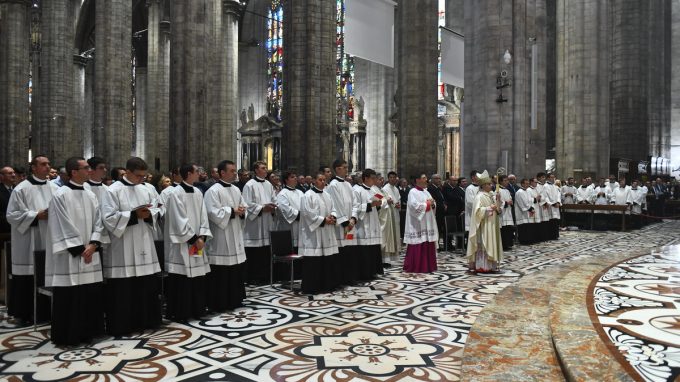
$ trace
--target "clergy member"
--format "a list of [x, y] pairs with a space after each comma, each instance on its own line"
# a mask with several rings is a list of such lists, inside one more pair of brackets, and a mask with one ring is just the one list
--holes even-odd
[[555, 183], [556, 177], [554, 173], [550, 173], [544, 187], [544, 193], [550, 214], [548, 234], [547, 239], [551, 240], [555, 240], [559, 239], [559, 234], [561, 217], [560, 212], [562, 197], [560, 188]]
[[88, 179], [90, 167], [84, 158], [72, 157], [67, 160], [65, 165], [70, 181], [56, 191], [49, 205], [48, 231], [46, 253], [45, 285], [53, 288], [53, 304], [51, 330], [51, 341], [57, 345], [64, 346], [88, 343], [94, 338], [104, 333], [104, 318], [102, 294], [102, 270], [99, 250], [103, 229], [98, 201], [96, 195], [82, 186]]
[[358, 273], [359, 280], [368, 280], [374, 278], [375, 274], [383, 274], [382, 259], [380, 246], [382, 241], [382, 235], [380, 223], [379, 212], [385, 198], [383, 195], [372, 188], [377, 180], [377, 175], [375, 171], [371, 169], [364, 169], [361, 175], [361, 183], [354, 185], [353, 189], [354, 195], [354, 204], [352, 214], [357, 218], [356, 229], [356, 235], [359, 252]]
[[84, 188], [94, 193], [99, 203], [102, 199], [101, 193], [108, 191], [108, 187], [102, 182], [106, 176], [108, 171], [106, 162], [103, 158], [94, 156], [88, 159], [87, 163], [90, 168], [87, 181], [83, 184]]
[[359, 255], [354, 227], [357, 221], [356, 217], [353, 213], [354, 197], [353, 186], [344, 179], [348, 173], [348, 166], [346, 161], [342, 159], [336, 159], [332, 165], [335, 175], [331, 180], [328, 186], [325, 190], [331, 198], [333, 203], [333, 214], [337, 219], [337, 223], [334, 228], [336, 232], [337, 244], [339, 253], [336, 257], [338, 263], [336, 266], [338, 270], [337, 275], [339, 283], [345, 285], [352, 285], [358, 278], [359, 266], [358, 268]]
[[208, 275], [208, 308], [215, 312], [219, 312], [240, 307], [246, 296], [244, 266], [246, 259], [246, 255], [243, 237], [243, 229], [245, 225], [246, 204], [238, 187], [232, 184], [237, 178], [237, 172], [235, 163], [226, 159], [217, 165], [219, 175], [219, 179], [206, 193], [204, 198], [208, 216], [210, 228], [213, 238], [206, 243], [206, 249], [210, 263], [211, 271]]
[[314, 177], [312, 187], [304, 195], [301, 200], [300, 212], [301, 216], [300, 227], [299, 245], [298, 253], [304, 257], [304, 262], [302, 278], [302, 293], [313, 294], [333, 290], [338, 286], [338, 273], [336, 256], [338, 252], [338, 242], [335, 231], [336, 217], [332, 215], [333, 203], [329, 194], [324, 190], [326, 181], [324, 172], [320, 172]]
[[158, 202], [150, 191], [142, 183], [146, 178], [148, 166], [142, 158], [132, 157], [127, 161], [125, 175], [110, 186], [101, 203], [102, 220], [111, 240], [109, 251], [103, 256], [104, 274], [106, 280], [106, 326], [108, 334], [116, 336], [146, 329], [157, 328], [161, 323], [161, 315], [159, 277], [160, 267], [153, 242], [153, 226], [158, 217], [158, 212], [152, 213], [151, 208]]
[[286, 170], [283, 174], [284, 186], [281, 191], [277, 194], [276, 201], [279, 211], [277, 215], [277, 230], [287, 230], [291, 231], [293, 242], [293, 247], [298, 248], [300, 212], [300, 201], [304, 193], [297, 188], [297, 177], [295, 172]]
[[428, 179], [426, 174], [423, 174], [415, 180], [415, 187], [410, 190], [408, 198], [406, 220], [404, 238], [404, 243], [407, 244], [406, 255], [404, 262], [404, 271], [414, 273], [430, 273], [437, 270], [436, 252], [436, 248], [438, 241], [438, 232], [435, 214], [435, 204], [434, 200], [427, 190]]
[[471, 218], [467, 256], [470, 271], [480, 273], [493, 273], [499, 271], [499, 267], [503, 257], [503, 252], [500, 231], [500, 223], [498, 215], [501, 210], [501, 194], [494, 194], [491, 190], [491, 180], [486, 170], [478, 178], [478, 183], [481, 189], [476, 196]]
[[209, 227], [207, 212], [203, 202], [203, 195], [199, 188], [192, 186], [199, 180], [199, 172], [197, 166], [193, 164], [183, 164], [180, 168], [180, 174], [183, 180], [174, 192], [170, 193], [167, 200], [164, 229], [164, 240], [170, 244], [166, 259], [166, 267], [168, 274], [166, 297], [167, 297], [167, 317], [178, 322], [184, 322], [192, 318], [197, 319], [203, 316], [207, 307], [207, 290], [206, 276], [210, 271], [209, 262], [204, 250], [205, 242], [212, 237]]
[[503, 250], [508, 251], [512, 249], [514, 238], [514, 231], [515, 229], [512, 210], [514, 202], [511, 194], [508, 188], [509, 184], [509, 180], [507, 176], [503, 175], [499, 175], [498, 179], [499, 185], [495, 193], [500, 193], [501, 207], [501, 234]]
[[525, 178], [521, 180], [520, 184], [521, 188], [516, 192], [515, 199], [515, 214], [517, 229], [518, 240], [520, 244], [525, 245], [534, 244], [537, 240], [537, 236], [533, 229], [533, 225], [535, 222], [535, 210], [533, 197], [529, 191], [529, 180]]
[[[26, 323], [31, 322], [34, 315], [33, 309], [34, 271], [34, 251], [45, 251], [45, 244], [48, 214], [48, 206], [54, 194], [58, 188], [56, 184], [47, 180], [51, 168], [49, 160], [46, 156], [38, 155], [31, 160], [31, 175], [14, 188], [9, 199], [6, 218], [11, 226], [12, 276], [9, 287], [8, 314]], [[49, 317], [50, 311], [49, 299], [43, 295], [38, 295], [37, 315], [38, 321]]]
[[256, 161], [253, 165], [254, 178], [249, 180], [244, 186], [242, 196], [247, 205], [247, 210], [244, 234], [246, 257], [247, 279], [249, 283], [258, 284], [265, 284], [270, 278], [270, 232], [273, 221], [273, 214], [276, 208], [274, 196], [274, 190], [270, 182], [265, 179], [267, 172], [267, 164], [261, 161]]
[[471, 212], [473, 207], [474, 201], [476, 195], [479, 190], [479, 186], [477, 184], [477, 171], [473, 170], [470, 174], [470, 179], [472, 183], [465, 189], [465, 235], [466, 241], [469, 234], [469, 227], [471, 216]]
[[379, 213], [382, 233], [382, 241], [381, 246], [383, 266], [390, 267], [398, 262], [401, 248], [400, 227], [400, 218], [401, 202], [399, 190], [397, 184], [399, 179], [395, 171], [388, 172], [388, 183], [383, 186], [382, 190], [386, 200], [385, 208], [381, 209]]

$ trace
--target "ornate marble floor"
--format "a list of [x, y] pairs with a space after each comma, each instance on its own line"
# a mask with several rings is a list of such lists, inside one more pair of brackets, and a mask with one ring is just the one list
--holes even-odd
[[88, 346], [69, 349], [56, 349], [49, 341], [49, 326], [40, 327], [37, 333], [28, 328], [15, 328], [4, 316], [0, 322], [0, 380], [19, 381], [77, 380], [81, 381], [138, 380], [243, 381], [455, 381], [459, 379], [462, 353], [470, 327], [481, 310], [497, 293], [523, 276], [552, 266], [591, 256], [603, 256], [636, 248], [652, 248], [674, 242], [680, 229], [680, 222], [668, 222], [627, 233], [564, 232], [559, 241], [517, 248], [506, 255], [502, 275], [469, 275], [465, 273], [464, 259], [460, 254], [443, 253], [438, 256], [439, 272], [426, 275], [407, 274], [393, 267], [380, 280], [328, 294], [313, 296], [298, 295], [284, 289], [266, 286], [249, 289], [247, 305], [230, 313], [209, 317], [184, 325], [169, 322], [161, 330], [120, 338], [102, 338]]
[[607, 269], [592, 282], [590, 293], [593, 301], [590, 312], [600, 335], [610, 347], [610, 351], [619, 359], [631, 376], [640, 377], [646, 381], [676, 381], [680, 375], [680, 246], [667, 246], [646, 256], [637, 257], [615, 265]]

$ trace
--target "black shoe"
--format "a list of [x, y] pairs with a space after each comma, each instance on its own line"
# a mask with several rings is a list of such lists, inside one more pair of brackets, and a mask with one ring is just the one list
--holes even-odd
[[383, 268], [390, 268], [393, 266], [389, 263], [384, 263], [382, 264]]

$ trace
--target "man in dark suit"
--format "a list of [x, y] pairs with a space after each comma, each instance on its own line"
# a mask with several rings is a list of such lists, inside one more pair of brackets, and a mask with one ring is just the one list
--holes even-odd
[[3, 184], [0, 184], [0, 234], [10, 234], [11, 230], [11, 227], [8, 222], [6, 217], [9, 199], [12, 191], [15, 185], [15, 172], [13, 168], [8, 166], [0, 169], [0, 180]]
[[447, 209], [447, 205], [444, 199], [442, 188], [442, 182], [440, 174], [433, 174], [430, 180], [430, 184], [427, 189], [427, 190], [435, 201], [436, 205], [435, 215], [439, 233], [439, 237], [443, 239], [444, 237], [444, 217], [446, 214]]
[[[443, 193], [445, 202], [447, 206], [446, 216], [454, 216], [458, 217], [460, 213], [464, 208], [464, 199], [460, 199], [457, 193], [458, 185], [458, 177], [450, 176], [447, 182], [443, 186]], [[453, 243], [450, 241], [448, 244], [450, 249], [453, 247]], [[464, 192], [463, 195], [464, 198]]]

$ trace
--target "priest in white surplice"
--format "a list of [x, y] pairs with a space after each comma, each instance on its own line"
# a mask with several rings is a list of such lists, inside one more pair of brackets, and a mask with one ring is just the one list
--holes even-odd
[[107, 280], [106, 285], [107, 298], [106, 311], [106, 324], [107, 332], [112, 335], [124, 335], [136, 331], [157, 327], [161, 324], [160, 286], [158, 274], [160, 269], [153, 240], [153, 227], [159, 212], [152, 213], [151, 208], [158, 203], [151, 192], [142, 183], [146, 178], [148, 167], [145, 161], [137, 157], [131, 157], [126, 164], [126, 174], [119, 180], [110, 186], [101, 203], [101, 210], [103, 222], [111, 240], [110, 250], [103, 255], [104, 275]]
[[333, 210], [333, 203], [329, 194], [324, 190], [326, 180], [323, 172], [319, 172], [313, 179], [313, 186], [306, 192], [301, 200], [300, 214], [301, 212], [300, 233], [298, 247], [298, 253], [304, 257], [302, 280], [302, 292], [309, 294], [314, 294], [333, 290], [338, 286], [337, 275], [339, 271], [336, 266], [337, 262], [335, 258], [338, 254], [338, 243], [335, 233], [336, 218], [331, 214]]
[[243, 189], [243, 198], [247, 205], [247, 209], [244, 236], [246, 255], [247, 281], [254, 284], [265, 284], [270, 278], [270, 232], [273, 221], [273, 214], [276, 208], [274, 190], [270, 182], [265, 179], [267, 172], [267, 165], [261, 161], [257, 161], [253, 165], [254, 178], [248, 181]]
[[237, 172], [235, 162], [224, 160], [217, 165], [219, 180], [209, 188], [204, 197], [204, 201], [207, 210], [210, 228], [213, 238], [206, 243], [206, 249], [210, 263], [211, 271], [208, 275], [208, 308], [215, 312], [221, 312], [241, 306], [246, 296], [244, 268], [246, 257], [243, 235], [243, 229], [245, 224], [246, 204], [238, 187], [232, 184], [237, 178]]
[[[47, 157], [38, 154], [31, 162], [31, 175], [14, 188], [9, 199], [6, 218], [11, 226], [12, 276], [9, 287], [9, 297], [8, 314], [25, 322], [32, 321], [33, 316], [34, 262], [34, 251], [45, 251], [45, 243], [49, 203], [58, 188], [56, 184], [47, 180], [50, 169], [50, 163]], [[39, 320], [48, 318], [50, 314], [49, 301], [46, 296], [38, 295], [38, 309], [37, 316]]]
[[561, 198], [563, 204], [575, 204], [577, 201], [576, 197], [577, 189], [574, 185], [574, 178], [570, 176], [567, 180], [566, 184], [562, 186], [561, 190]]
[[325, 190], [331, 198], [333, 203], [333, 214], [337, 219], [337, 225], [335, 226], [336, 236], [338, 243], [339, 253], [336, 257], [338, 261], [337, 268], [338, 283], [345, 285], [352, 285], [358, 278], [360, 254], [357, 245], [355, 227], [357, 220], [355, 215], [353, 215], [354, 197], [354, 193], [351, 184], [344, 179], [348, 173], [348, 166], [346, 161], [342, 159], [336, 159], [332, 165], [335, 175], [331, 180]]
[[49, 205], [46, 254], [45, 285], [53, 288], [53, 305], [51, 331], [51, 342], [61, 346], [76, 345], [80, 343], [87, 343], [97, 336], [104, 334], [104, 320], [102, 294], [102, 270], [99, 250], [103, 229], [98, 202], [94, 193], [85, 189], [83, 185], [88, 179], [89, 164], [82, 158], [74, 157], [68, 159], [65, 165], [70, 181], [56, 191]]
[[169, 319], [182, 322], [192, 318], [197, 319], [203, 316], [207, 307], [207, 297], [208, 292], [206, 279], [210, 269], [208, 258], [204, 251], [205, 242], [212, 237], [209, 227], [207, 212], [203, 202], [203, 195], [198, 188], [192, 185], [198, 181], [199, 175], [197, 166], [193, 164], [185, 164], [180, 167], [180, 174], [183, 180], [174, 192], [170, 193], [167, 200], [164, 229], [164, 240], [170, 243], [166, 259], [166, 268], [168, 273], [166, 297], [167, 301], [167, 310], [166, 314]]
[[501, 234], [503, 249], [505, 251], [510, 251], [513, 245], [515, 227], [514, 225], [513, 214], [514, 202], [511, 194], [508, 188], [509, 184], [509, 180], [507, 176], [503, 175], [499, 175], [498, 180], [498, 185], [496, 190], [501, 196]]
[[382, 235], [379, 214], [383, 201], [384, 197], [381, 193], [377, 193], [372, 188], [377, 180], [377, 176], [375, 171], [371, 169], [362, 170], [361, 183], [354, 185], [353, 189], [354, 195], [354, 205], [352, 215], [357, 217], [356, 232], [357, 242], [360, 256], [358, 264], [359, 268], [358, 273], [359, 280], [366, 280], [373, 279], [376, 274], [383, 274], [382, 259], [380, 246], [382, 241]]
[[473, 207], [474, 201], [476, 195], [479, 190], [479, 186], [477, 184], [477, 180], [478, 174], [476, 170], [472, 170], [470, 174], [471, 183], [465, 190], [465, 209], [464, 214], [465, 223], [464, 221], [465, 229], [465, 240], [467, 240], [469, 233], [469, 227], [471, 216], [471, 212]]
[[399, 190], [397, 184], [399, 179], [396, 173], [392, 171], [388, 173], [388, 183], [382, 189], [386, 199], [386, 203], [385, 207], [381, 209], [379, 213], [382, 232], [382, 241], [381, 245], [383, 265], [388, 267], [398, 262], [401, 248], [400, 227], [400, 213], [401, 207]]
[[517, 227], [518, 242], [523, 245], [528, 245], [536, 243], [538, 238], [535, 232], [535, 212], [536, 210], [533, 196], [530, 192], [529, 184], [529, 180], [525, 178], [520, 181], [521, 189], [516, 192], [515, 199], [515, 216]]
[[293, 247], [298, 248], [300, 212], [300, 202], [304, 193], [297, 188], [297, 173], [290, 171], [285, 171], [282, 175], [284, 186], [276, 197], [276, 201], [278, 209], [277, 220], [276, 225], [278, 230], [287, 230], [291, 231], [293, 242]]
[[430, 273], [437, 270], [436, 248], [438, 241], [438, 228], [436, 222], [435, 210], [436, 206], [434, 200], [427, 190], [428, 178], [426, 174], [422, 174], [416, 181], [416, 186], [409, 191], [408, 198], [406, 220], [404, 238], [404, 243], [407, 244], [406, 254], [403, 268], [405, 272], [420, 273]]
[[549, 227], [549, 233], [547, 239], [551, 240], [555, 240], [559, 239], [560, 222], [561, 220], [560, 210], [562, 198], [561, 191], [559, 187], [555, 185], [556, 175], [552, 173], [550, 173], [544, 187], [544, 194], [546, 198], [546, 203], [550, 212]]

